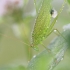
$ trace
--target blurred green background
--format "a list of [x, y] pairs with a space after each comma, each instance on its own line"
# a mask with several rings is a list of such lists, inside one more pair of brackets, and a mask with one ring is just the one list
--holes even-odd
[[[10, 69], [13, 70], [20, 70], [20, 67], [23, 70], [25, 66], [26, 67], [27, 67], [29, 60], [35, 55], [39, 53], [45, 49], [40, 45], [39, 47], [39, 51], [38, 52], [31, 48], [28, 47], [30, 46], [26, 46], [23, 42], [28, 43], [26, 44], [30, 44], [31, 40], [31, 35], [32, 31], [36, 16], [35, 6], [34, 5], [34, 1], [32, 0], [28, 0], [27, 2], [23, 2], [25, 3], [22, 9], [23, 13], [24, 14], [21, 14], [17, 16], [16, 15], [13, 17], [13, 20], [15, 16], [15, 18], [19, 18], [18, 19], [14, 22], [15, 21], [11, 22], [8, 15], [8, 17], [7, 18], [7, 14], [4, 19], [0, 17], [1, 21], [0, 19], [0, 70], [11, 70], [9, 69], [13, 67], [15, 69]], [[54, 28], [58, 29], [61, 33], [63, 29], [63, 27], [62, 29], [63, 25], [70, 23], [70, 19], [69, 6], [66, 4], [63, 10], [58, 19], [56, 24], [55, 24]], [[70, 62], [69, 64], [70, 58], [69, 60], [70, 56], [69, 53], [70, 53], [68, 49], [65, 55], [64, 60], [53, 70], [70, 70]], [[53, 0], [52, 5], [52, 7], [56, 9], [58, 12], [63, 2], [63, 0]], [[54, 37], [57, 36], [53, 33], [44, 41], [45, 45], [49, 45], [49, 44]], [[23, 15], [23, 18], [22, 16], [20, 20], [20, 18], [17, 17], [20, 17], [20, 15]], [[22, 13], [20, 10], [19, 13]], [[8, 69], [6, 68], [9, 67]]]

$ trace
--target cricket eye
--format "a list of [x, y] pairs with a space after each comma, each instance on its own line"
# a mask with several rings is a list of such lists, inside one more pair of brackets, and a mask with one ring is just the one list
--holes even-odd
[[55, 9], [51, 9], [50, 13], [53, 18], [55, 18], [57, 15], [58, 14], [56, 10]]

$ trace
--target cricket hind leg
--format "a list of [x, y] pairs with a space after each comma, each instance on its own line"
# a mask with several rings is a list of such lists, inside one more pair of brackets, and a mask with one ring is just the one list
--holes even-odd
[[[48, 33], [47, 37], [53, 32], [58, 36], [60, 36], [67, 42], [66, 38], [60, 33], [58, 29], [53, 29]], [[51, 49], [47, 48], [42, 42], [43, 47], [49, 52], [51, 52]]]
[[54, 33], [59, 36], [60, 35], [64, 40], [65, 38], [66, 43], [67, 41], [67, 39], [60, 33], [58, 29], [54, 29]]
[[[42, 43], [40, 44], [50, 53], [51, 51], [52, 50], [47, 47]], [[50, 30], [52, 31], [48, 31], [48, 33], [46, 37], [46, 38], [52, 33], [54, 29]]]

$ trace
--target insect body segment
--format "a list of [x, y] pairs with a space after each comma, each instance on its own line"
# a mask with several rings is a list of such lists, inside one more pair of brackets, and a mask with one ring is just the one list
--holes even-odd
[[35, 25], [33, 30], [32, 37], [32, 42], [33, 46], [36, 46], [42, 42], [45, 38], [47, 34], [47, 31], [50, 25], [51, 15], [49, 11], [51, 10], [51, 4], [50, 6], [51, 0], [43, 0], [42, 6], [37, 17]]

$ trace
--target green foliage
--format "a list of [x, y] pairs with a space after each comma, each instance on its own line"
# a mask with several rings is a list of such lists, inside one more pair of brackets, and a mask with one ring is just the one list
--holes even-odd
[[70, 5], [70, 0], [68, 0], [67, 1]]
[[17, 23], [21, 23], [23, 19], [23, 10], [21, 9], [18, 10], [17, 8], [15, 11], [14, 9], [14, 12], [10, 15], [12, 20], [13, 21]]
[[37, 55], [35, 55], [37, 56], [33, 58], [30, 62], [28, 66], [28, 70], [51, 70], [63, 59], [64, 55], [64, 54], [66, 50], [70, 45], [70, 30], [67, 30], [62, 33], [62, 34], [66, 39], [66, 40], [61, 36], [59, 36], [52, 41], [48, 47], [49, 50], [50, 48], [51, 52], [48, 52], [45, 50], [39, 54]]
[[25, 70], [27, 69], [23, 66], [19, 66], [17, 67], [6, 67], [0, 68], [0, 70]]

